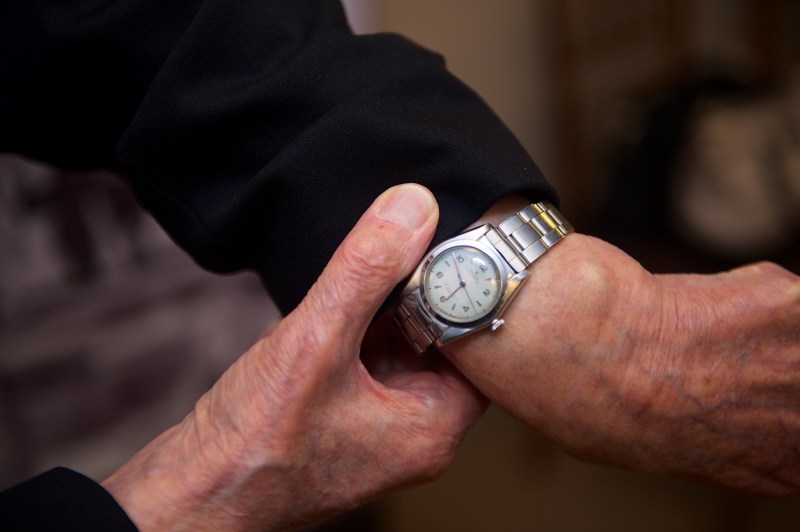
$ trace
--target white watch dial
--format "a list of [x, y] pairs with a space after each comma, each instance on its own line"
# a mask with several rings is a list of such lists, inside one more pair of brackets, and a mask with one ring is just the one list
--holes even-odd
[[470, 246], [459, 246], [445, 250], [433, 259], [426, 272], [424, 282], [424, 292], [431, 309], [446, 319], [454, 322], [463, 323], [475, 321], [487, 315], [495, 306], [501, 296], [502, 282], [498, 268], [494, 261], [481, 250]]

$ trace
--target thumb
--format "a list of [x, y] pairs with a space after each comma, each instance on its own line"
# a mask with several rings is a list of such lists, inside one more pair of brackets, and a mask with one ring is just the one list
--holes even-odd
[[429, 244], [438, 221], [438, 207], [432, 194], [428, 189], [416, 184], [404, 184], [388, 189], [372, 204], [336, 251], [327, 266], [298, 309], [304, 321], [315, 323], [318, 331], [346, 346], [357, 346], [376, 311], [394, 287], [412, 271]]

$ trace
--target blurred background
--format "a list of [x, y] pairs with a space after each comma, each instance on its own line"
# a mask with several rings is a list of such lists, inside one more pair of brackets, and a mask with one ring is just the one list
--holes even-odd
[[[344, 3], [356, 32], [393, 31], [444, 55], [451, 70], [476, 90], [512, 129], [562, 195], [563, 212], [581, 232], [598, 235], [618, 245], [654, 272], [713, 272], [763, 258], [800, 273], [800, 25], [800, 1], [780, 0], [349, 0]], [[278, 314], [252, 274], [218, 277], [199, 270], [136, 204], [129, 191], [113, 174], [71, 174], [5, 153], [0, 160], [0, 489], [60, 464], [102, 479], [154, 436], [183, 417], [196, 400]], [[436, 531], [535, 530], [560, 531], [792, 531], [800, 529], [800, 497], [765, 501], [679, 481], [633, 474], [577, 462], [493, 407], [467, 438], [452, 469], [438, 482], [392, 496], [319, 528], [327, 530]]]

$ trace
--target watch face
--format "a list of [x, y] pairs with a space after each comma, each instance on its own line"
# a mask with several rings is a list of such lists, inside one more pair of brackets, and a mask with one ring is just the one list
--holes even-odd
[[423, 286], [425, 295], [432, 310], [449, 321], [461, 323], [472, 322], [484, 317], [493, 309], [500, 298], [503, 283], [496, 263], [483, 251], [471, 246], [458, 246], [443, 251], [432, 260], [426, 272]]

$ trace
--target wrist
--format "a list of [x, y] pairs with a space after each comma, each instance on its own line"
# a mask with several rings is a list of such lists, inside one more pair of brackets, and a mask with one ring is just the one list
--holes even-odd
[[[653, 336], [651, 322], [658, 289], [651, 275], [619, 250], [594, 238], [576, 233], [568, 235], [529, 268], [530, 277], [505, 315], [505, 324], [498, 332], [483, 331], [446, 347], [445, 354], [487, 396], [525, 424], [536, 428], [576, 454], [586, 456], [599, 447], [622, 452], [621, 442], [628, 441], [630, 434], [642, 429], [636, 414], [646, 407], [653, 383], [640, 372], [640, 362], [632, 355], [646, 346]], [[608, 425], [615, 425], [615, 431], [605, 430]], [[650, 360], [655, 363], [658, 357], [655, 352]], [[649, 369], [644, 375], [654, 375]], [[588, 417], [586, 412], [598, 412]]]
[[182, 442], [188, 421], [183, 422], [170, 428], [138, 452], [127, 462], [101, 483], [103, 487], [112, 495], [140, 530], [153, 530], [160, 527], [175, 526], [177, 521], [175, 517], [181, 508], [190, 507], [191, 494], [186, 491], [193, 484], [185, 477], [189, 471]]
[[236, 506], [224, 502], [224, 492], [230, 489], [233, 482], [241, 482], [245, 477], [242, 465], [236, 463], [235, 456], [224, 451], [219, 440], [209, 433], [197, 408], [180, 423], [160, 435], [102, 483], [140, 530], [197, 529], [199, 523], [208, 528], [235, 530], [243, 528], [237, 522]]

